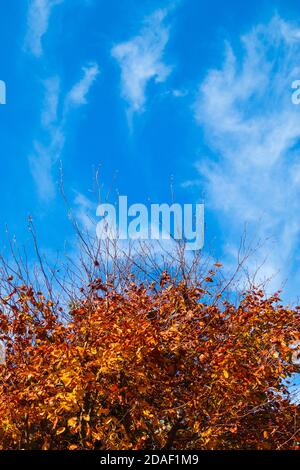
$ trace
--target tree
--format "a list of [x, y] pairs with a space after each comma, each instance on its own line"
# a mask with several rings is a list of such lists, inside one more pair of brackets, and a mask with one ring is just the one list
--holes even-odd
[[220, 295], [210, 297], [214, 281], [214, 271], [199, 282], [176, 281], [166, 271], [159, 280], [150, 284], [129, 276], [121, 289], [96, 277], [91, 279], [87, 287], [81, 286], [81, 297], [74, 301], [67, 311], [52, 299], [48, 300], [31, 286], [17, 285], [11, 276], [8, 281], [12, 291], [1, 297], [0, 330], [2, 339], [6, 345], [6, 364], [0, 366], [0, 448], [5, 449], [294, 449], [299, 448], [300, 436], [299, 406], [291, 402], [288, 381], [299, 369], [292, 359], [292, 344], [300, 339], [299, 309], [284, 308], [277, 294], [267, 298], [261, 290], [253, 288], [244, 294], [237, 305]]

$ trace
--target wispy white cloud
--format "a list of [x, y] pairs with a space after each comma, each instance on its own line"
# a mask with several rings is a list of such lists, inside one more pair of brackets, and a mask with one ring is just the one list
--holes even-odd
[[93, 63], [88, 66], [83, 68], [83, 76], [81, 80], [77, 83], [73, 87], [68, 94], [66, 98], [66, 107], [73, 106], [79, 106], [83, 105], [87, 103], [87, 95], [91, 86], [96, 78], [99, 72], [99, 68], [97, 64]]
[[35, 181], [39, 197], [43, 200], [51, 200], [55, 195], [55, 187], [52, 175], [52, 166], [59, 158], [64, 146], [65, 141], [65, 137], [62, 125], [58, 115], [58, 108], [61, 90], [60, 85], [60, 81], [58, 77], [54, 77], [44, 82], [45, 94], [44, 103], [41, 115], [41, 119], [42, 127], [40, 139], [33, 142], [33, 152], [30, 156], [30, 166], [33, 177]]
[[97, 204], [87, 197], [78, 191], [74, 199], [74, 203], [73, 214], [76, 221], [79, 224], [82, 231], [96, 237], [96, 225], [97, 223], [96, 218], [96, 214]]
[[185, 89], [175, 89], [171, 91], [172, 95], [176, 98], [183, 98], [187, 96], [188, 95], [188, 91]]
[[117, 60], [121, 68], [121, 89], [123, 98], [127, 101], [129, 108], [129, 113], [142, 112], [146, 101], [146, 90], [148, 83], [152, 80], [157, 83], [164, 82], [172, 70], [170, 66], [166, 65], [163, 60], [164, 51], [169, 39], [169, 29], [164, 23], [169, 10], [166, 9], [160, 9], [145, 19], [144, 25], [140, 33], [129, 41], [118, 44], [114, 46], [111, 52], [113, 57]]
[[39, 57], [43, 54], [42, 40], [48, 29], [49, 22], [53, 7], [62, 3], [65, 0], [30, 0], [29, 4], [27, 22], [27, 31], [25, 41], [25, 48], [32, 54], [37, 57]]
[[249, 221], [248, 230], [264, 239], [272, 237], [272, 247], [269, 251], [265, 248], [257, 251], [257, 257], [251, 268], [252, 272], [267, 257], [261, 272], [261, 276], [280, 272], [273, 284], [276, 289], [289, 275], [293, 267], [293, 260], [297, 253], [300, 233], [300, 152], [299, 148], [300, 130], [300, 108], [291, 103], [291, 83], [300, 76], [299, 58], [300, 48], [300, 29], [276, 16], [267, 25], [258, 25], [242, 38], [243, 53], [239, 57], [227, 43], [224, 63], [220, 69], [210, 70], [200, 87], [195, 107], [195, 115], [198, 122], [204, 128], [208, 144], [215, 153], [215, 159], [204, 159], [197, 163], [197, 168], [206, 181], [207, 201], [218, 213], [227, 238], [227, 251], [229, 258], [237, 245], [245, 221]]
[[[34, 150], [29, 160], [32, 173], [36, 184], [39, 197], [45, 201], [51, 200], [55, 195], [55, 185], [53, 179], [53, 166], [59, 159], [64, 148], [66, 137], [66, 126], [71, 113], [74, 109], [83, 105], [87, 104], [87, 97], [91, 87], [100, 72], [97, 64], [93, 63], [82, 69], [82, 78], [72, 88], [66, 95], [62, 97], [60, 81], [58, 77], [54, 77], [44, 82], [45, 90], [45, 95], [44, 106], [41, 115], [42, 130], [40, 138], [34, 141]], [[57, 112], [61, 104], [61, 113]]]
[[60, 91], [60, 81], [58, 77], [52, 77], [44, 82], [45, 92], [45, 96], [43, 108], [42, 113], [42, 123], [44, 127], [50, 126], [56, 122], [58, 117], [58, 110]]

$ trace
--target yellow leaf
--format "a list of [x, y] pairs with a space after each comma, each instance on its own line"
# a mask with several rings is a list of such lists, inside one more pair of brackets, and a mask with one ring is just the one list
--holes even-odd
[[77, 423], [77, 417], [73, 417], [69, 419], [68, 422], [68, 426], [71, 427], [75, 427]]
[[264, 438], [267, 439], [268, 437], [268, 433], [269, 432], [265, 431], [263, 433]]
[[199, 431], [200, 426], [200, 422], [198, 421], [194, 423], [194, 431], [197, 432]]
[[66, 373], [62, 375], [60, 380], [64, 383], [65, 386], [71, 385], [70, 384], [72, 381], [72, 376], [71, 379], [68, 373]]
[[56, 432], [57, 436], [58, 435], [62, 434], [65, 430], [67, 428], [63, 427], [60, 427]]
[[227, 370], [223, 370], [223, 371], [224, 376], [227, 380], [229, 376], [229, 374]]

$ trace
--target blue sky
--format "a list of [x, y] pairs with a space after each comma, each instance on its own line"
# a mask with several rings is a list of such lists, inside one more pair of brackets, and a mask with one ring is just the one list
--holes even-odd
[[206, 247], [222, 260], [227, 270], [234, 269], [241, 237], [247, 223], [247, 239], [261, 240], [261, 245], [248, 262], [249, 273], [253, 273], [261, 266], [257, 280], [272, 276], [272, 290], [285, 285], [287, 299], [297, 300], [299, 283], [300, 183], [299, 139], [300, 135], [300, 108], [291, 103], [291, 83], [300, 78], [300, 5], [296, 0], [243, 2], [235, 0], [220, 1], [180, 0], [175, 2], [151, 0], [0, 0], [0, 78], [7, 84], [7, 104], [0, 107], [1, 183], [0, 242], [5, 246], [5, 225], [21, 244], [28, 243], [27, 216], [33, 216], [42, 248], [49, 253], [61, 248], [73, 235], [58, 188], [60, 161], [63, 166], [65, 188], [70, 202], [80, 219], [96, 211], [93, 180], [96, 168], [100, 168], [100, 180], [105, 195], [109, 191], [126, 195], [132, 203], [171, 202], [170, 182], [173, 177], [176, 202], [185, 203], [204, 201], [206, 206]]

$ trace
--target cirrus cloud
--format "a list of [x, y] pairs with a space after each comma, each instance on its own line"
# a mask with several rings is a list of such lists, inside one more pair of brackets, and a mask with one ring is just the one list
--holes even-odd
[[[237, 250], [239, 239], [245, 222], [248, 222], [248, 230], [263, 239], [271, 238], [273, 243], [271, 248], [264, 247], [256, 253], [256, 259], [250, 267], [252, 275], [261, 263], [260, 279], [278, 273], [271, 287], [277, 289], [294, 270], [294, 260], [297, 255], [300, 231], [300, 148], [300, 108], [291, 103], [291, 83], [300, 76], [299, 58], [300, 48], [300, 29], [277, 16], [267, 24], [257, 25], [247, 34], [241, 38], [243, 49], [242, 55], [235, 53], [230, 44], [226, 44], [224, 64], [219, 68], [209, 70], [199, 89], [198, 96], [194, 108], [197, 122], [204, 129], [207, 142], [214, 155], [213, 159], [204, 158], [196, 164], [199, 172], [206, 182], [207, 197], [212, 207], [220, 217], [221, 227], [226, 228], [227, 240], [225, 251], [230, 259]], [[299, 274], [295, 273], [295, 280]]]
[[42, 40], [48, 29], [49, 22], [52, 11], [55, 6], [61, 4], [65, 0], [30, 0], [28, 11], [27, 24], [27, 31], [25, 41], [25, 49], [29, 52], [36, 57], [41, 57], [43, 53]]
[[139, 34], [130, 40], [114, 46], [111, 52], [112, 56], [117, 60], [121, 69], [121, 89], [123, 98], [127, 101], [130, 113], [143, 112], [146, 100], [146, 89], [148, 84], [152, 79], [156, 83], [164, 82], [171, 72], [170, 66], [166, 65], [163, 60], [164, 51], [169, 39], [169, 29], [164, 23], [168, 10], [161, 8], [145, 19], [144, 26]]
[[[44, 82], [45, 90], [45, 97], [44, 104], [41, 115], [42, 128], [40, 138], [35, 140], [33, 144], [34, 150], [29, 159], [32, 174], [35, 181], [39, 197], [44, 201], [48, 201], [54, 198], [55, 194], [55, 185], [53, 179], [53, 167], [60, 158], [65, 145], [66, 137], [66, 128], [68, 120], [71, 114], [75, 109], [87, 104], [87, 97], [90, 90], [100, 71], [97, 63], [92, 63], [87, 66], [82, 68], [82, 78], [62, 97], [60, 81], [57, 76], [49, 79]], [[58, 111], [59, 104], [61, 104], [62, 110], [61, 116], [59, 116]]]

